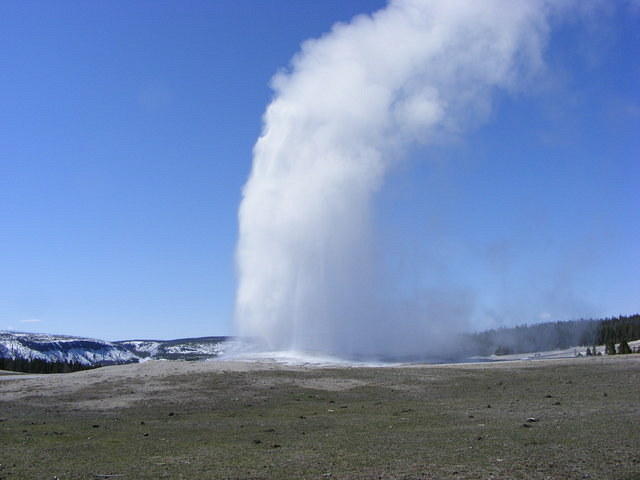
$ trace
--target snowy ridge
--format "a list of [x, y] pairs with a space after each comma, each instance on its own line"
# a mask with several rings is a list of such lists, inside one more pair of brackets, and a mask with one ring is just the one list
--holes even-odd
[[229, 338], [227, 337], [201, 337], [197, 338], [190, 338], [171, 340], [127, 340], [114, 343], [123, 346], [142, 358], [176, 360], [204, 360], [217, 357], [222, 354], [225, 345]]
[[83, 365], [107, 365], [137, 362], [140, 358], [129, 350], [119, 345], [102, 340], [67, 336], [0, 331], [0, 357], [14, 359], [41, 360], [53, 362], [79, 363]]
[[144, 357], [154, 357], [157, 353], [162, 341], [146, 340], [129, 340], [118, 342], [119, 345], [121, 345], [129, 350], [134, 352], [138, 355]]
[[204, 360], [217, 357], [223, 352], [223, 346], [229, 337], [207, 337], [170, 340], [127, 340], [111, 342], [97, 339], [59, 335], [6, 331], [0, 331], [0, 358], [39, 360], [51, 362], [79, 363], [87, 366], [131, 363], [154, 359], [179, 360]]

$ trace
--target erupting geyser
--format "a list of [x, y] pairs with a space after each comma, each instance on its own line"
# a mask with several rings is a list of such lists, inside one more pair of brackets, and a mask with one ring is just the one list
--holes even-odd
[[450, 334], [451, 316], [464, 319], [468, 312], [453, 300], [450, 305], [421, 312], [400, 312], [383, 293], [385, 280], [372, 249], [371, 212], [373, 196], [381, 186], [387, 173], [413, 143], [429, 143], [445, 135], [453, 135], [487, 115], [493, 89], [514, 87], [515, 82], [539, 68], [550, 15], [566, 2], [535, 0], [396, 0], [373, 15], [356, 17], [348, 24], [337, 24], [326, 36], [305, 42], [288, 70], [273, 78], [274, 99], [265, 112], [263, 133], [255, 145], [252, 172], [245, 186], [239, 213], [239, 240], [237, 258], [239, 281], [236, 303], [236, 326], [238, 335], [261, 338], [270, 349], [309, 351], [348, 357], [421, 353]]

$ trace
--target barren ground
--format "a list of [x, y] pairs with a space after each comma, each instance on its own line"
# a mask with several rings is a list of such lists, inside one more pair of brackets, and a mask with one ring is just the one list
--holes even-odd
[[119, 478], [124, 479], [451, 479], [640, 479], [640, 355], [496, 363], [365, 368], [324, 368], [292, 367], [268, 363], [218, 362], [151, 362], [59, 375], [37, 376], [0, 375], [0, 480]]

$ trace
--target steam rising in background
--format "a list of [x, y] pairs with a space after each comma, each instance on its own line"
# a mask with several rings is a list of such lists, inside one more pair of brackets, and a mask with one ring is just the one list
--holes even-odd
[[552, 18], [570, 8], [569, 2], [487, 0], [482, 2], [456, 1], [398, 0], [373, 15], [356, 17], [348, 24], [337, 24], [326, 36], [305, 42], [289, 68], [273, 78], [274, 98], [264, 115], [264, 130], [254, 149], [253, 168], [240, 206], [237, 257], [239, 281], [236, 303], [237, 334], [262, 339], [270, 349], [310, 351], [347, 357], [424, 354], [427, 346], [436, 356], [454, 333], [469, 329], [476, 301], [470, 291], [444, 288], [426, 292], [418, 301], [401, 294], [385, 272], [385, 258], [374, 235], [374, 199], [388, 174], [412, 146], [439, 143], [479, 124], [490, 112], [492, 94], [498, 89], [513, 90], [544, 68], [542, 57]]

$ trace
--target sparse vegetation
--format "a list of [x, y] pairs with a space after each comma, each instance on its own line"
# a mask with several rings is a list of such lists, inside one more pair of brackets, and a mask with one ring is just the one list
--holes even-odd
[[155, 362], [106, 368], [64, 376], [0, 381], [0, 441], [3, 447], [0, 476], [3, 480], [59, 479], [80, 480], [118, 474], [124, 479], [339, 479], [343, 480], [394, 479], [412, 480], [447, 479], [637, 479], [640, 465], [640, 431], [637, 427], [637, 390], [622, 387], [640, 376], [640, 357], [623, 355], [577, 360], [392, 368], [266, 368], [248, 371], [210, 362]]

